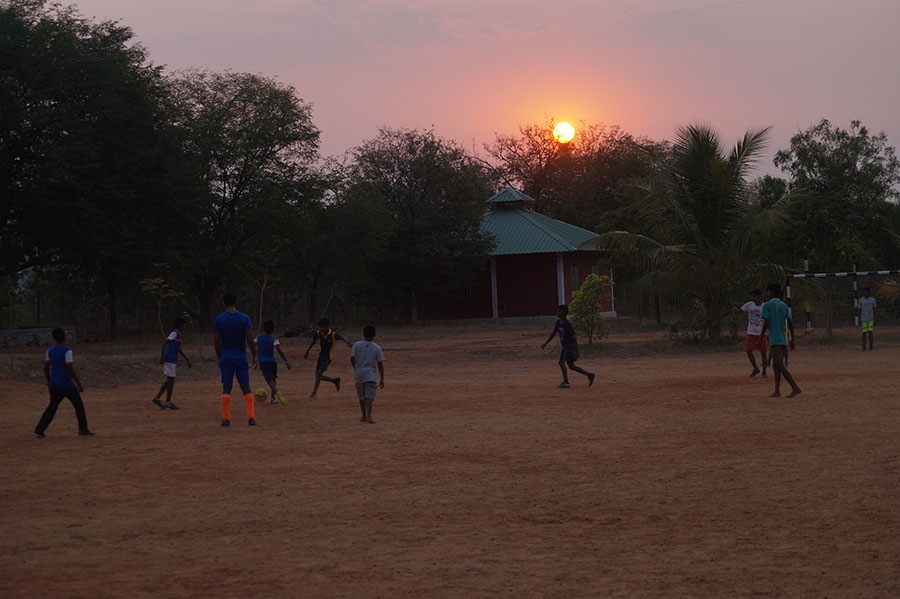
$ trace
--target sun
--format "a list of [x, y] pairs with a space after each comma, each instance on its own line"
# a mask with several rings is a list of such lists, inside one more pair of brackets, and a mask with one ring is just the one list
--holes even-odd
[[560, 122], [555, 127], [553, 131], [553, 135], [557, 142], [564, 144], [570, 142], [574, 137], [575, 131], [573, 126], [567, 122]]

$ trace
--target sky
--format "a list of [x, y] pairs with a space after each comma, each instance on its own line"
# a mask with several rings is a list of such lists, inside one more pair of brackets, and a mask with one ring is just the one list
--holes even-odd
[[300, 98], [313, 105], [313, 121], [321, 131], [321, 154], [338, 155], [376, 136], [380, 127], [433, 128], [438, 135], [480, 152], [499, 134], [513, 136], [521, 125], [556, 120], [616, 125], [632, 135], [669, 140], [678, 126], [699, 122], [712, 124], [729, 148], [748, 130], [772, 125], [768, 156], [760, 162], [759, 173], [780, 174], [770, 161], [776, 150], [789, 148], [790, 137], [826, 118], [844, 129], [856, 118], [873, 132], [884, 131], [895, 149], [900, 142], [900, 36], [900, 0], [368, 0], [74, 0], [84, 16], [126, 24], [149, 51], [151, 61], [173, 71], [194, 68], [261, 73], [295, 87]]

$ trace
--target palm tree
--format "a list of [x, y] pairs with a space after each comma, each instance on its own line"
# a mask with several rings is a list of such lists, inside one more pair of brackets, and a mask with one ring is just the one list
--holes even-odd
[[738, 283], [756, 282], [764, 275], [785, 275], [779, 266], [753, 264], [751, 253], [753, 247], [781, 228], [787, 221], [784, 208], [788, 197], [771, 206], [754, 205], [749, 199], [747, 175], [764, 149], [769, 128], [748, 132], [726, 156], [716, 132], [707, 125], [694, 124], [679, 128], [670, 151], [664, 155], [652, 148], [647, 150], [657, 165], [657, 173], [649, 179], [631, 184], [629, 191], [634, 199], [632, 204], [642, 232], [612, 231], [599, 236], [591, 242], [616, 252], [643, 268], [645, 280], [685, 292], [701, 304], [705, 313], [706, 334], [711, 341], [721, 341], [721, 320], [728, 311], [730, 290]]

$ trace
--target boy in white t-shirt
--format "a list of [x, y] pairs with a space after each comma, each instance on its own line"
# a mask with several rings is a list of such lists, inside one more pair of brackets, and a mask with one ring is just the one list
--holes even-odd
[[762, 311], [761, 290], [757, 288], [750, 291], [751, 301], [747, 302], [739, 308], [733, 308], [733, 312], [737, 315], [745, 311], [748, 315], [748, 325], [745, 346], [748, 358], [753, 368], [749, 376], [753, 377], [761, 372], [757, 365], [754, 354], [754, 350], [761, 351], [762, 377], [766, 379], [767, 345], [766, 339], [762, 334]]
[[870, 289], [867, 287], [863, 289], [863, 296], [857, 300], [857, 313], [860, 319], [862, 334], [862, 350], [866, 352], [866, 341], [867, 335], [869, 342], [869, 351], [873, 351], [874, 314], [877, 303], [874, 297], [870, 296]]
[[373, 342], [376, 332], [374, 325], [367, 325], [363, 331], [364, 341], [360, 341], [354, 344], [351, 353], [350, 361], [354, 369], [356, 388], [362, 415], [360, 421], [374, 424], [372, 417], [372, 407], [376, 392], [376, 381], [380, 381], [377, 386], [384, 389], [384, 373], [383, 364], [384, 358], [382, 348]]

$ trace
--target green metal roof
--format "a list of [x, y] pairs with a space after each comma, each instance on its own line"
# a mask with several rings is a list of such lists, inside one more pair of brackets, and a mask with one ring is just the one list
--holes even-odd
[[591, 249], [580, 247], [582, 243], [596, 236], [593, 232], [552, 218], [530, 210], [519, 208], [501, 208], [487, 213], [483, 216], [481, 230], [491, 234], [496, 238], [497, 245], [491, 255], [507, 255], [583, 251]]
[[529, 196], [511, 187], [507, 187], [494, 195], [486, 201], [487, 204], [513, 202], [534, 202], [535, 200]]

